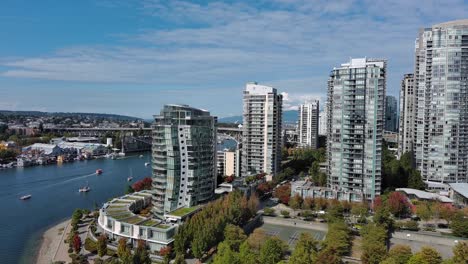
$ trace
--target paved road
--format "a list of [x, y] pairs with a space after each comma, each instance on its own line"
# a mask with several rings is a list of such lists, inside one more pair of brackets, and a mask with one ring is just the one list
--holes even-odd
[[263, 222], [265, 223], [279, 225], [294, 227], [308, 229], [316, 230], [326, 232], [328, 231], [328, 225], [324, 223], [320, 223], [311, 221], [305, 221], [297, 219], [288, 218], [274, 217], [263, 216]]

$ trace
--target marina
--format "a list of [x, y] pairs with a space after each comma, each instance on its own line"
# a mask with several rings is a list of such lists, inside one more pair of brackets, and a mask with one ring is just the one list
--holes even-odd
[[[0, 257], [3, 263], [33, 263], [38, 250], [43, 232], [52, 226], [70, 217], [75, 208], [85, 208], [92, 209], [97, 208], [110, 199], [124, 194], [126, 187], [133, 183], [127, 181], [129, 169], [131, 171], [135, 181], [151, 175], [151, 166], [145, 166], [145, 160], [149, 160], [148, 153], [144, 153], [144, 159], [139, 158], [140, 153], [114, 159], [94, 159], [54, 165], [19, 168], [0, 170], [0, 197], [3, 201], [0, 206], [3, 216], [0, 220], [0, 240], [5, 242], [0, 244]], [[101, 169], [103, 173], [97, 177], [97, 168]], [[79, 190], [86, 187], [90, 188], [85, 192], [79, 192]]]

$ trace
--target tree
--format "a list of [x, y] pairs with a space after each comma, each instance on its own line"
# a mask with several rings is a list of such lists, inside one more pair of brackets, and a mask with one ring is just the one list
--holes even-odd
[[312, 211], [308, 210], [306, 210], [302, 212], [302, 217], [304, 217], [304, 220], [309, 221], [313, 219], [313, 215]]
[[174, 260], [173, 264], [187, 264], [187, 262], [186, 262], [183, 254], [176, 254], [176, 256]]
[[434, 249], [430, 247], [422, 247], [421, 251], [420, 251], [414, 255], [409, 259], [408, 264], [441, 264], [442, 262], [442, 258], [440, 254]]
[[410, 247], [406, 245], [403, 245], [397, 244], [391, 248], [388, 254], [390, 259], [391, 257], [395, 262], [397, 264], [406, 264], [411, 257], [412, 256], [412, 252]]
[[248, 238], [247, 240], [246, 240], [250, 248], [254, 250], [255, 251], [259, 251], [261, 246], [264, 242], [266, 240], [267, 236], [264, 230], [259, 228], [258, 228], [253, 231], [253, 232]]
[[416, 213], [422, 220], [427, 222], [427, 221], [431, 219], [433, 215], [430, 204], [427, 202], [419, 202], [416, 206]]
[[289, 202], [290, 207], [294, 209], [295, 210], [300, 209], [302, 206], [303, 201], [302, 197], [298, 194], [296, 193]]
[[101, 234], [98, 238], [97, 243], [97, 249], [99, 257], [102, 257], [107, 254], [107, 236], [105, 234]]
[[239, 259], [240, 263], [245, 264], [254, 264], [258, 263], [258, 257], [257, 255], [252, 249], [247, 240], [245, 242], [241, 244], [239, 252]]
[[392, 214], [396, 216], [400, 216], [404, 215], [409, 212], [409, 205], [408, 198], [403, 193], [399, 192], [391, 192], [389, 196], [387, 202], [389, 209]]
[[340, 255], [338, 253], [336, 249], [337, 248], [330, 247], [326, 247], [319, 252], [317, 256], [315, 264], [316, 263], [336, 264], [342, 264], [343, 262]]
[[363, 252], [361, 256], [361, 259], [364, 264], [378, 264], [385, 259], [387, 252], [386, 244], [387, 234], [387, 230], [383, 226], [367, 225], [361, 232], [363, 238], [362, 243], [362, 248]]
[[291, 189], [291, 188], [290, 184], [286, 184], [276, 188], [276, 189], [274, 193], [274, 197], [279, 199], [281, 203], [286, 204], [288, 204], [290, 199]]
[[131, 254], [130, 250], [127, 245], [127, 239], [122, 237], [122, 238], [119, 239], [118, 244], [117, 250], [117, 254], [120, 259], [124, 258], [129, 253]]
[[423, 190], [425, 189], [425, 186], [424, 181], [423, 181], [419, 171], [412, 169], [410, 172], [408, 180], [408, 188]]
[[315, 206], [315, 202], [313, 198], [311, 197], [305, 197], [302, 204], [302, 209], [307, 210], [313, 210]]
[[222, 242], [218, 245], [218, 251], [214, 258], [213, 264], [240, 264], [238, 253], [234, 251], [226, 241]]
[[240, 227], [230, 224], [228, 225], [227, 225], [224, 231], [224, 242], [226, 242], [232, 250], [237, 251], [238, 251], [241, 244], [243, 242], [247, 239], [247, 237], [244, 232]]
[[462, 212], [457, 212], [454, 216], [452, 221], [450, 225], [453, 235], [460, 237], [468, 237], [468, 220], [463, 216]]
[[264, 214], [263, 212], [263, 214], [269, 216], [274, 216], [275, 214], [275, 210], [273, 208], [269, 208], [267, 207], [263, 209]]
[[77, 234], [76, 233], [73, 239], [73, 251], [74, 249], [75, 253], [79, 253], [81, 250], [82, 243], [81, 240], [80, 236]]
[[307, 264], [315, 262], [313, 261], [317, 252], [317, 241], [315, 241], [311, 235], [307, 233], [301, 233], [301, 234], [293, 252], [290, 258], [290, 263], [299, 264]]
[[287, 249], [287, 246], [283, 241], [276, 237], [269, 237], [261, 247], [260, 249], [259, 262], [263, 264], [275, 264], [281, 260], [282, 260]]
[[162, 248], [161, 248], [159, 252], [159, 255], [163, 257], [163, 262], [168, 264], [169, 263], [171, 258], [172, 250], [171, 246], [166, 246]]
[[151, 261], [148, 250], [147, 249], [145, 241], [140, 239], [140, 240], [137, 241], [137, 248], [135, 249], [135, 253], [133, 257], [133, 263], [136, 264], [151, 264]]
[[452, 205], [448, 204], [446, 204], [438, 203], [439, 207], [439, 211], [440, 217], [441, 218], [448, 222], [446, 223], [450, 225], [450, 223], [456, 214], [456, 210]]
[[290, 215], [289, 211], [283, 210], [280, 212], [281, 214], [284, 218], [288, 218]]
[[464, 264], [468, 263], [468, 242], [464, 241], [459, 241], [455, 246], [453, 249], [454, 258], [453, 256], [453, 262], [457, 264]]
[[152, 179], [149, 177], [145, 177], [145, 178], [138, 181], [133, 184], [132, 187], [133, 190], [138, 192], [138, 191], [151, 189], [152, 185]]
[[328, 232], [326, 237], [322, 244], [322, 248], [332, 248], [335, 253], [340, 257], [350, 253], [351, 247], [351, 236], [348, 228], [346, 224], [342, 221], [335, 222], [329, 223], [328, 228]]

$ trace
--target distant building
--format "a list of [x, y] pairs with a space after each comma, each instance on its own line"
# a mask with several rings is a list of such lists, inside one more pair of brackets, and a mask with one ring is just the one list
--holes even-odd
[[405, 74], [403, 79], [401, 83], [400, 98], [400, 111], [399, 128], [398, 151], [398, 155], [400, 156], [407, 152], [413, 151], [415, 110], [415, 105], [414, 74]]
[[327, 106], [325, 106], [323, 112], [322, 110], [319, 114], [319, 130], [318, 134], [324, 136], [326, 136], [327, 132], [327, 123], [328, 119], [327, 114]]
[[385, 117], [385, 130], [388, 131], [393, 132], [397, 132], [398, 123], [397, 116], [398, 112], [397, 103], [397, 99], [393, 96], [386, 96]]
[[468, 69], [468, 57], [466, 53], [468, 46], [468, 19], [435, 24], [431, 27], [420, 29], [415, 45], [415, 78], [414, 82], [416, 98], [415, 103], [415, 136], [414, 143], [416, 167], [421, 171], [421, 175], [424, 180], [436, 181], [445, 183], [468, 182], [468, 87], [467, 83]]
[[172, 211], [183, 207], [188, 208], [208, 201], [213, 198], [216, 185], [216, 146], [217, 142], [215, 125], [217, 119], [207, 111], [191, 107], [187, 105], [165, 105], [160, 114], [154, 116], [152, 153], [153, 163], [153, 185], [152, 192], [153, 212], [157, 218], [161, 218]]
[[246, 176], [263, 172], [269, 174], [275, 174], [280, 170], [282, 139], [282, 95], [278, 94], [275, 88], [255, 83], [248, 83], [244, 91], [243, 98], [243, 122], [242, 153], [242, 176]]
[[414, 199], [428, 201], [438, 201], [444, 203], [453, 203], [453, 200], [445, 196], [436, 193], [428, 192], [410, 188], [397, 188], [396, 191], [405, 193], [408, 197], [410, 199]]
[[357, 198], [356, 193], [361, 193], [366, 200], [373, 200], [381, 191], [381, 170], [382, 140], [384, 125], [384, 102], [386, 87], [386, 61], [373, 59], [361, 58], [363, 59], [353, 59], [332, 70], [328, 84], [328, 122], [327, 145], [329, 169], [328, 173], [329, 177], [328, 184], [332, 189], [350, 193], [352, 201]]
[[300, 105], [299, 108], [299, 122], [298, 126], [299, 140], [299, 146], [304, 147], [310, 147], [316, 150], [318, 143], [318, 139], [319, 117], [319, 100], [314, 100], [314, 101]]

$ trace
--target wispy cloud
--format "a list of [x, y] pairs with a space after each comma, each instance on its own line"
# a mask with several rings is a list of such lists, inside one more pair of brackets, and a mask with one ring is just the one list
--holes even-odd
[[[172, 1], [142, 0], [137, 8], [143, 15], [163, 21], [169, 26], [155, 29], [142, 27], [140, 33], [117, 39], [114, 45], [69, 47], [42, 56], [9, 60], [2, 64], [8, 68], [0, 74], [7, 77], [71, 81], [76, 82], [150, 84], [156, 87], [198, 87], [232, 87], [239, 84], [239, 91], [245, 82], [255, 80], [273, 84], [282, 91], [287, 91], [290, 101], [285, 102], [288, 108], [310, 97], [325, 99], [327, 75], [332, 68], [352, 57], [387, 57], [389, 64], [388, 92], [396, 94], [402, 74], [413, 69], [413, 55], [414, 41], [418, 28], [427, 27], [435, 23], [467, 17], [467, 4], [462, 0], [437, 1], [369, 0], [358, 1], [338, 0], [328, 1], [324, 0], [314, 1], [301, 0], [249, 1], [237, 3], [211, 2], [204, 4], [178, 0]], [[115, 6], [112, 1], [101, 0], [101, 5]]]

